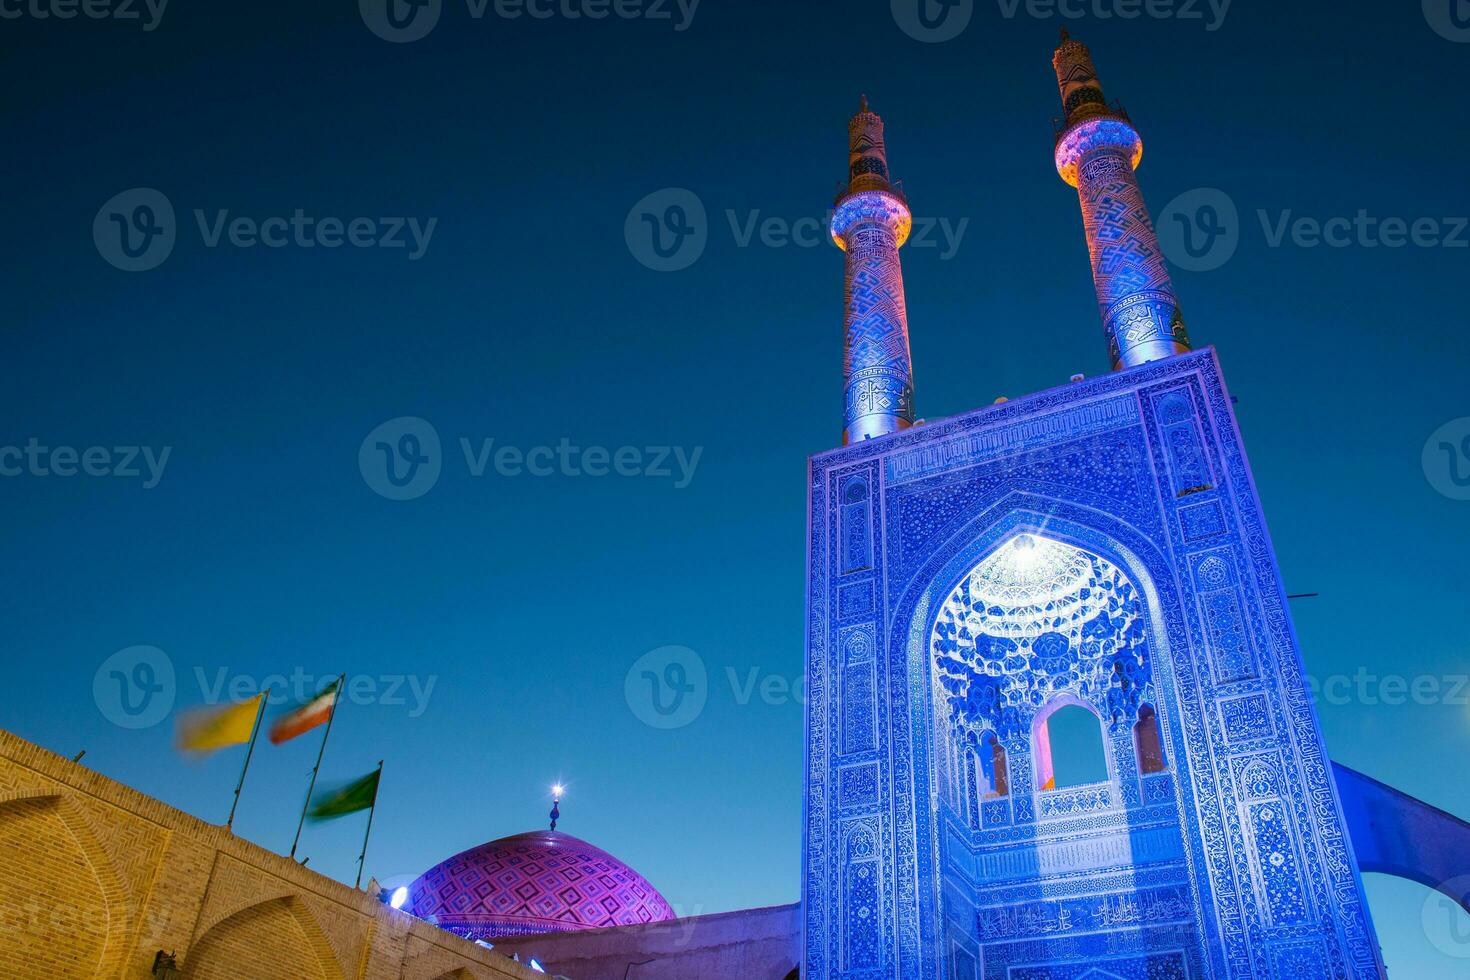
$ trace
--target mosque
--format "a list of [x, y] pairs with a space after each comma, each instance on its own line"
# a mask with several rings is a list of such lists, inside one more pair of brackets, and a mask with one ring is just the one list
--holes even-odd
[[[912, 229], [908, 202], [890, 178], [882, 120], [865, 103], [850, 123], [849, 188], [836, 201], [830, 233], [846, 257], [843, 444], [809, 460], [805, 776], [799, 903], [680, 920], [654, 884], [608, 853], [556, 827], [492, 841], [447, 858], [418, 877], [392, 908], [0, 731], [0, 837], [11, 857], [12, 888], [0, 899], [6, 977], [529, 979], [542, 973], [577, 980], [1366, 980], [1386, 976], [1362, 887], [1363, 871], [1403, 876], [1440, 890], [1470, 912], [1470, 825], [1329, 761], [1303, 669], [1286, 596], [1219, 361], [1211, 348], [1195, 350], [1135, 175], [1143, 143], [1126, 112], [1106, 102], [1087, 47], [1065, 35], [1053, 58], [1065, 115], [1054, 145], [1059, 176], [1077, 192], [1113, 373], [926, 423], [916, 417], [900, 250]], [[1078, 782], [1064, 759], [1063, 725], [1090, 733], [1106, 776]], [[21, 894], [77, 913], [60, 922], [4, 903]]]
[[[1052, 58], [1065, 114], [1054, 144], [1057, 172], [1077, 192], [1113, 373], [927, 424], [916, 419], [900, 252], [913, 226], [906, 198], [890, 177], [882, 120], [864, 103], [850, 123], [849, 188], [836, 200], [830, 233], [846, 257], [844, 445], [810, 459], [805, 837], [800, 905], [688, 920], [691, 932], [671, 948], [672, 910], [645, 878], [601, 850], [553, 830], [490, 842], [436, 865], [411, 886], [412, 913], [457, 933], [530, 955], [573, 980], [631, 977], [983, 980], [1185, 980], [1189, 978], [1374, 978], [1386, 976], [1360, 881], [1362, 870], [1389, 871], [1443, 889], [1470, 911], [1470, 896], [1445, 884], [1470, 867], [1470, 825], [1330, 762], [1313, 708], [1277, 565], [1219, 363], [1212, 349], [1195, 350], [1136, 177], [1143, 141], [1124, 109], [1105, 100], [1088, 48], [1064, 34]], [[1107, 778], [1072, 786], [1060, 779], [1050, 731], [1068, 713], [1093, 727]]]

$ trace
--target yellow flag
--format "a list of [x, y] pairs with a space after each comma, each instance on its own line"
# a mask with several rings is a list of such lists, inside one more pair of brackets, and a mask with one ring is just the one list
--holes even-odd
[[209, 751], [250, 742], [265, 691], [244, 702], [223, 706], [209, 706], [195, 709], [179, 717], [176, 734], [176, 745], [182, 751]]

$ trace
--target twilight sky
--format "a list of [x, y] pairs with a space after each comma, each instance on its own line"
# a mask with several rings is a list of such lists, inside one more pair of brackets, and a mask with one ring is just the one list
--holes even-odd
[[[1091, 45], [1107, 95], [1125, 103], [1146, 140], [1141, 186], [1167, 239], [1194, 341], [1219, 348], [1290, 591], [1321, 593], [1293, 605], [1332, 757], [1462, 816], [1470, 816], [1467, 555], [1470, 545], [1470, 344], [1464, 322], [1468, 131], [1448, 108], [1470, 65], [1470, 38], [1444, 3], [1155, 3], [1134, 20], [1129, 0], [1062, 3], [967, 0], [922, 22], [910, 1], [636, 0], [515, 3], [445, 0], [433, 31], [412, 42], [354, 2], [133, 5], [141, 19], [44, 17], [50, 0], [28, 0], [1, 21], [9, 313], [0, 441], [0, 504], [9, 517], [0, 584], [8, 681], [0, 725], [207, 820], [224, 821], [242, 752], [190, 763], [172, 753], [172, 710], [255, 689], [273, 674], [310, 687], [343, 670], [358, 676], [325, 755], [328, 783], [386, 764], [367, 871], [397, 884], [465, 846], [543, 825], [552, 781], [568, 783], [562, 828], [622, 856], [687, 914], [796, 900], [800, 857], [805, 456], [832, 446], [840, 431], [842, 258], [819, 231], [846, 164], [846, 122], [864, 91], [886, 121], [890, 162], [921, 224], [904, 257], [919, 414], [936, 419], [1108, 369], [1074, 194], [1051, 168], [1052, 117], [1061, 114], [1049, 59], [1061, 25]], [[1459, 977], [1470, 949], [1422, 888], [1370, 879], [1370, 896], [1391, 968], [1418, 980]], [[239, 834], [278, 851], [288, 849], [318, 741], [258, 750], [236, 819]], [[704, 708], [681, 728], [654, 728], [639, 658], [670, 645], [705, 669]], [[316, 869], [351, 882], [362, 821], [308, 828], [301, 848]], [[400, 487], [370, 474], [379, 443], [432, 461]], [[667, 218], [655, 243], [643, 213]]]

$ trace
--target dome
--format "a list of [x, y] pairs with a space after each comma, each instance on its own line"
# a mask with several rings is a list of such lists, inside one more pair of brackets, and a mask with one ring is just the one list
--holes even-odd
[[561, 932], [663, 921], [675, 918], [672, 908], [651, 884], [634, 870], [604, 851], [566, 833], [542, 830], [512, 836], [479, 845], [441, 862], [412, 883], [406, 911], [468, 939], [491, 939], [550, 932]]

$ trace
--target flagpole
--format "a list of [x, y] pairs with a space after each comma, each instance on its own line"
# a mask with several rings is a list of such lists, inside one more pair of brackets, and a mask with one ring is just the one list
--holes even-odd
[[368, 842], [376, 806], [376, 800], [381, 787], [380, 779], [384, 760], [380, 760], [378, 766], [378, 781], [374, 788], [373, 802], [370, 811], [362, 851], [359, 858], [359, 868], [355, 888], [360, 888]]
[[265, 703], [268, 697], [269, 687], [259, 695], [259, 702], [253, 730], [241, 774], [234, 792], [234, 798], [226, 826], [231, 831], [243, 784], [251, 759], [263, 716]]
[[337, 705], [340, 701], [345, 685], [345, 672], [339, 675], [336, 697], [329, 715], [316, 763], [312, 771], [307, 793], [298, 827], [289, 855], [293, 860], [297, 849], [302, 831], [321, 763], [323, 759], [325, 746], [334, 720]]

